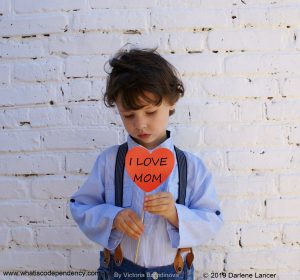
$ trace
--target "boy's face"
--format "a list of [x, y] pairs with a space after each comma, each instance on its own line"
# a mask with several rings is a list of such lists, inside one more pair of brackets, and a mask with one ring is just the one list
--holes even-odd
[[[125, 128], [130, 135], [140, 144], [145, 147], [149, 149], [155, 148], [157, 146], [166, 139], [166, 129], [168, 124], [169, 118], [169, 112], [175, 108], [175, 104], [171, 106], [164, 98], [160, 105], [156, 106], [152, 104], [147, 102], [141, 98], [141, 102], [142, 108], [137, 110], [126, 110], [122, 105], [120, 98], [117, 98], [116, 103], [118, 110]], [[154, 94], [150, 92], [146, 92], [147, 97], [153, 98]]]

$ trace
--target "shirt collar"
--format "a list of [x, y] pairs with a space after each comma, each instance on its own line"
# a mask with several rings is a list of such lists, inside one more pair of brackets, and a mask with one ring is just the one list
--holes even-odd
[[[171, 133], [168, 129], [167, 132], [167, 139], [159, 145], [156, 147], [152, 149], [148, 149], [149, 152], [151, 152], [155, 149], [160, 148], [167, 148], [171, 150], [172, 151], [174, 151], [174, 147], [173, 140], [171, 136]], [[139, 144], [129, 135], [128, 134], [127, 140], [128, 146], [128, 150], [132, 149], [134, 147], [139, 146], [143, 147], [143, 146]]]

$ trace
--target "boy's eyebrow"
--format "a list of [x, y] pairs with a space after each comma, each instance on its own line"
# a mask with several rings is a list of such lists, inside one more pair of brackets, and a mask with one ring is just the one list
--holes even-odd
[[[147, 110], [148, 109], [154, 109], [152, 108], [157, 107], [151, 104], [148, 105], [144, 106], [140, 108], [140, 109], [144, 109], [143, 108]], [[124, 110], [120, 109], [119, 112], [122, 113], [131, 113], [135, 111], [139, 110], [139, 109], [135, 110], [130, 110], [122, 109]]]

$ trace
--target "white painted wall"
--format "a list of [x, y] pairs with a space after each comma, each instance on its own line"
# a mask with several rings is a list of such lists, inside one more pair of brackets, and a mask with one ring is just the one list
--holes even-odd
[[[98, 266], [98, 246], [87, 240], [70, 217], [67, 200], [84, 181], [98, 153], [108, 146], [124, 141], [126, 134], [114, 110], [105, 108], [101, 99], [105, 84], [104, 64], [112, 54], [128, 42], [140, 47], [159, 47], [158, 51], [176, 66], [183, 78], [186, 88], [186, 95], [179, 103], [170, 126], [174, 133], [176, 145], [200, 155], [213, 173], [225, 218], [225, 225], [219, 235], [206, 246], [196, 249], [196, 277], [202, 276], [203, 272], [276, 273], [279, 280], [291, 280], [300, 278], [300, 186], [300, 78], [300, 1], [266, 0], [140, 0], [123, 1], [69, 0], [0, 0], [0, 222], [0, 271], [13, 270], [95, 270]], [[0, 279], [21, 279], [5, 277], [1, 274]]]

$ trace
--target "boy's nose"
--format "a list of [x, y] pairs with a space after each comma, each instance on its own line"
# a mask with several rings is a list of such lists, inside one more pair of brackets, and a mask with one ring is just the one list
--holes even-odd
[[145, 121], [142, 119], [136, 119], [135, 122], [135, 128], [138, 130], [143, 130], [147, 126]]

